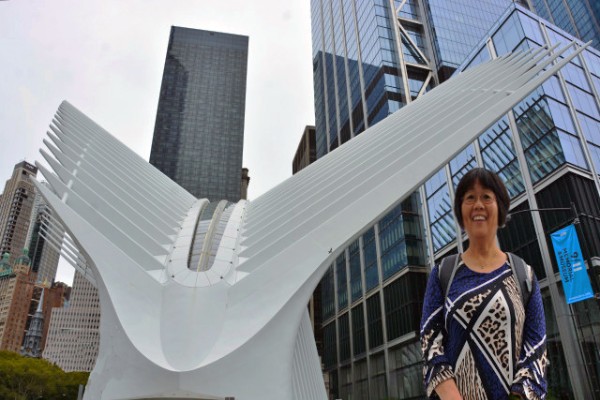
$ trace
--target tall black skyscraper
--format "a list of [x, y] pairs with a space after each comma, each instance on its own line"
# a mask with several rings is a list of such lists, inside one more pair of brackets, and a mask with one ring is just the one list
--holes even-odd
[[248, 37], [172, 26], [167, 51], [150, 158], [150, 163], [197, 197], [218, 200], [224, 199], [235, 201], [240, 199], [247, 64], [248, 46]]

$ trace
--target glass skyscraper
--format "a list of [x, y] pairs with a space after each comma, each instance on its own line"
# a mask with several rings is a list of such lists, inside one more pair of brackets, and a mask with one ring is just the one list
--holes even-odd
[[600, 2], [596, 0], [570, 0], [566, 1], [544, 0], [526, 0], [530, 5], [530, 9], [535, 11], [540, 16], [574, 36], [581, 38], [584, 41], [593, 40], [592, 46], [600, 50]]
[[[524, 210], [543, 208], [570, 208], [574, 202], [581, 222], [578, 226], [583, 251], [596, 292], [600, 253], [600, 160], [599, 69], [600, 53], [590, 49], [503, 117], [410, 196], [353, 239], [344, 253], [332, 264], [317, 290], [321, 305], [322, 360], [333, 399], [424, 399], [419, 324], [423, 297], [428, 270], [444, 256], [466, 249], [466, 237], [456, 226], [452, 210], [454, 188], [464, 173], [477, 165], [497, 171], [507, 184], [512, 200], [513, 220], [498, 233], [502, 248], [524, 257], [534, 268], [542, 287], [548, 328], [549, 388], [557, 398], [600, 398], [600, 360], [597, 356], [600, 339], [600, 311], [595, 299], [567, 307], [548, 235], [572, 221], [571, 211], [532, 213]], [[443, 81], [454, 73], [508, 52], [573, 39], [567, 34], [518, 5], [527, 2], [495, 1], [393, 1], [312, 0], [312, 18], [317, 154], [321, 157]]]
[[[600, 364], [597, 354], [600, 347], [600, 309], [595, 298], [567, 306], [550, 238], [551, 233], [573, 222], [573, 207], [578, 216], [577, 230], [594, 291], [598, 292], [598, 270], [600, 266], [600, 145], [600, 52], [590, 47], [498, 121], [429, 180], [424, 187], [431, 238], [430, 244], [435, 263], [444, 256], [466, 248], [466, 236], [456, 228], [450, 206], [457, 183], [464, 173], [475, 166], [482, 166], [495, 171], [503, 178], [511, 196], [513, 218], [504, 229], [499, 230], [498, 237], [501, 247], [525, 258], [534, 269], [542, 290], [547, 324], [547, 346], [550, 365], [547, 372], [550, 393], [558, 398], [600, 398]], [[541, 46], [570, 42], [574, 37], [523, 8], [514, 6], [508, 9], [486, 37], [472, 52], [459, 71], [471, 67], [484, 61], [517, 50], [535, 49]]]
[[442, 0], [419, 1], [415, 0], [380, 0], [366, 1], [344, 0], [311, 0], [312, 17], [313, 59], [317, 152], [319, 158], [386, 117], [450, 76], [511, 2], [510, 0], [457, 0], [450, 2]]
[[237, 201], [241, 198], [242, 162], [248, 46], [248, 37], [230, 34], [178, 27], [172, 27], [170, 35], [163, 76], [150, 158], [150, 163], [198, 198], [207, 198], [212, 201], [221, 200]]

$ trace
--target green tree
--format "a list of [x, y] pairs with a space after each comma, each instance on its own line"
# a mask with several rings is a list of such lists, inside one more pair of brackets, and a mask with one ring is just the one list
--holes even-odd
[[89, 376], [88, 372], [74, 372], [66, 373], [56, 366], [42, 359], [24, 357], [16, 353], [4, 351], [0, 351], [0, 399], [12, 400], [57, 399], [77, 399], [79, 385], [85, 385]]

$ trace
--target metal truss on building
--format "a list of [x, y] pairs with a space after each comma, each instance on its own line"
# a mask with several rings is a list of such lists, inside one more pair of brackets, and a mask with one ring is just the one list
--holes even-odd
[[349, 241], [419, 187], [427, 178], [581, 51], [567, 46], [556, 52], [549, 49], [506, 56], [463, 72], [403, 108], [255, 200], [232, 203], [196, 199], [65, 101], [58, 109], [42, 153], [51, 169], [37, 163], [50, 186], [36, 185], [87, 263], [83, 272], [94, 277], [101, 301], [100, 351], [85, 394], [87, 399], [191, 398], [216, 399], [232, 397], [238, 400], [327, 399], [306, 306], [313, 290], [335, 257], [348, 245]]
[[[389, 7], [395, 10], [395, 14], [399, 17], [393, 19], [394, 23], [394, 34], [397, 36], [395, 42], [397, 47], [397, 52], [402, 70], [402, 80], [405, 93], [411, 93], [409, 85], [409, 76], [416, 75], [422, 77], [423, 83], [416, 97], [422, 96], [428, 89], [432, 80], [435, 80], [434, 65], [425, 54], [424, 49], [422, 49], [412, 36], [410, 32], [415, 32], [421, 35], [425, 34], [424, 30], [423, 23], [417, 19], [406, 18], [401, 16], [401, 12], [406, 6], [407, 0], [402, 0], [396, 8], [394, 1], [390, 0]], [[413, 56], [414, 62], [405, 61], [403, 47]], [[407, 96], [407, 102], [411, 102], [413, 97]], [[439, 82], [434, 83], [439, 84]]]

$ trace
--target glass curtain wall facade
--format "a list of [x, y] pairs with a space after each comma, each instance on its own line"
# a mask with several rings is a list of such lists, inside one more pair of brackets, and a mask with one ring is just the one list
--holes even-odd
[[352, 242], [330, 267], [318, 289], [321, 300], [323, 324], [323, 339], [322, 360], [325, 372], [329, 375], [331, 394], [335, 399], [387, 399], [393, 391], [402, 398], [412, 398], [422, 394], [420, 349], [417, 339], [427, 270], [420, 211], [422, 207], [419, 194], [415, 193], [394, 208]]
[[546, 0], [527, 0], [531, 10], [545, 19], [574, 36], [580, 38], [586, 42], [592, 40], [592, 46], [600, 50], [600, 3], [596, 0], [568, 0], [564, 1]]
[[[507, 0], [457, 1], [450, 6], [445, 2], [414, 0], [376, 0], [368, 1], [346, 0], [311, 0], [317, 158], [323, 156], [420, 96], [445, 79], [455, 70], [511, 2]], [[353, 399], [418, 398], [423, 396], [418, 331], [428, 263], [422, 222], [426, 217], [421, 194], [417, 192], [359, 235], [329, 269], [315, 294], [321, 305], [321, 321], [315, 321], [315, 326], [323, 328], [316, 335], [333, 398]], [[445, 221], [451, 227], [452, 218], [448, 213], [439, 216], [441, 227]], [[446, 201], [440, 191], [440, 202]]]
[[386, 117], [450, 76], [512, 1], [508, 0], [457, 0], [450, 2], [443, 0], [311, 0], [316, 133], [318, 159]]
[[[598, 268], [600, 257], [600, 167], [599, 149], [600, 135], [600, 52], [590, 48], [535, 91], [485, 132], [448, 164], [434, 175], [424, 186], [427, 221], [431, 234], [427, 239], [435, 263], [446, 255], [463, 250], [468, 245], [464, 233], [456, 230], [451, 207], [455, 187], [463, 173], [478, 165], [497, 172], [506, 184], [512, 199], [511, 212], [515, 213], [505, 228], [499, 230], [498, 238], [502, 248], [520, 255], [532, 265], [540, 282], [545, 307], [550, 365], [548, 376], [550, 394], [558, 398], [600, 398], [600, 361], [597, 355], [600, 342], [600, 312], [598, 299], [589, 299], [570, 306], [566, 304], [550, 238], [551, 233], [573, 222], [572, 203], [577, 211], [580, 222], [576, 226], [593, 287], [598, 292]], [[512, 51], [570, 42], [572, 36], [521, 7], [511, 6], [494, 26], [486, 39], [476, 47], [459, 71]], [[565, 209], [531, 213], [528, 209]]]
[[242, 161], [248, 46], [248, 37], [223, 33], [176, 27], [172, 27], [166, 57], [150, 158], [150, 163], [198, 198], [207, 198], [212, 201], [224, 199], [237, 202], [241, 196]]
[[504, 12], [511, 1], [487, 0], [456, 0], [452, 1], [442, 0], [425, 0], [428, 33], [431, 37], [433, 45], [433, 59], [438, 76], [443, 80], [447, 79], [462, 63], [473, 48], [486, 34], [490, 28]]
[[[538, 208], [569, 208], [573, 202], [580, 213], [578, 229], [586, 261], [594, 268], [593, 284], [597, 291], [600, 272], [600, 208], [598, 172], [600, 168], [600, 118], [598, 114], [598, 95], [600, 91], [600, 55], [592, 49], [565, 68], [475, 140], [408, 199], [359, 234], [331, 266], [317, 290], [321, 300], [322, 321], [322, 360], [329, 383], [331, 399], [424, 399], [418, 329], [427, 272], [443, 256], [464, 250], [469, 242], [456, 226], [451, 206], [458, 181], [469, 169], [480, 165], [498, 172], [506, 183], [513, 201], [512, 212]], [[317, 157], [323, 156], [450, 76], [456, 68], [462, 70], [511, 51], [571, 40], [571, 36], [512, 2], [437, 2], [433, 0], [382, 1], [312, 0], [313, 62], [314, 72]], [[600, 364], [597, 355], [600, 314], [596, 300], [588, 300], [568, 308], [565, 302], [548, 234], [570, 223], [573, 215], [569, 211], [554, 213], [518, 213], [498, 237], [503, 248], [524, 257], [533, 267], [542, 285], [548, 329], [548, 350], [552, 366], [549, 372], [550, 393], [565, 398], [600, 398]]]

